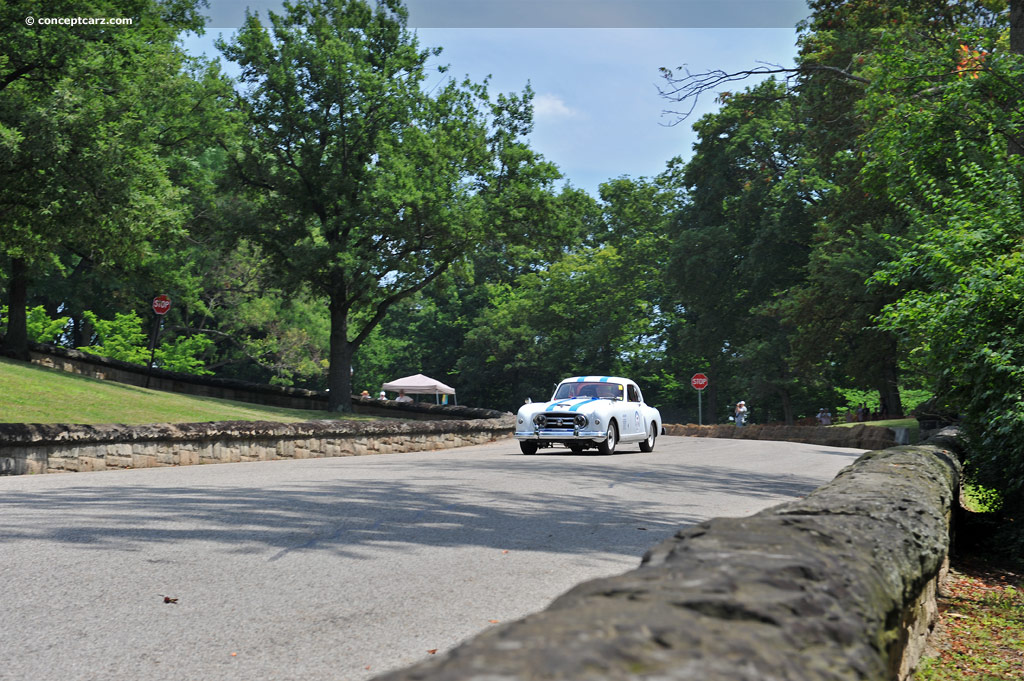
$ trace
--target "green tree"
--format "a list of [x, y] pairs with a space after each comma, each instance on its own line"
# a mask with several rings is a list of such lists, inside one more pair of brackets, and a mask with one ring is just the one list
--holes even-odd
[[[150, 363], [150, 339], [142, 320], [136, 313], [118, 314], [111, 320], [103, 320], [90, 311], [85, 311], [84, 315], [95, 332], [92, 344], [77, 348], [88, 353], [141, 365]], [[209, 375], [213, 373], [205, 368], [200, 357], [212, 341], [203, 336], [180, 336], [173, 339], [162, 339], [153, 351], [154, 363], [157, 367], [172, 371], [201, 375]]]
[[[717, 71], [683, 76], [664, 70], [667, 98], [688, 101], [729, 82], [763, 74], [785, 75], [788, 88], [775, 96], [790, 100], [790, 116], [801, 125], [800, 179], [815, 191], [806, 212], [814, 222], [804, 279], [793, 282], [770, 308], [780, 321], [791, 328], [789, 356], [806, 380], [817, 374], [826, 381], [877, 390], [882, 408], [892, 414], [902, 411], [899, 391], [901, 355], [895, 334], [873, 322], [880, 311], [900, 296], [900, 289], [867, 282], [878, 263], [891, 258], [886, 239], [905, 233], [909, 223], [887, 188], [887, 168], [877, 171], [878, 119], [882, 112], [893, 112], [892, 125], [881, 128], [897, 137], [904, 128], [914, 128], [915, 140], [902, 139], [902, 151], [921, 145], [941, 157], [943, 134], [977, 115], [977, 102], [960, 110], [950, 106], [946, 122], [910, 115], [915, 108], [929, 109], [935, 99], [942, 99], [949, 81], [977, 71], [977, 64], [960, 67], [949, 59], [965, 40], [971, 56], [976, 43], [963, 28], [982, 32], [999, 23], [1004, 1], [953, 3], [937, 0], [818, 0], [808, 3], [813, 14], [800, 27], [798, 63], [792, 68], [766, 66], [733, 73]], [[747, 102], [758, 101], [747, 92], [741, 97]]]
[[617, 318], [617, 310], [633, 316], [633, 320], [618, 318], [617, 324], [628, 333], [616, 347], [617, 372], [637, 380], [643, 388], [646, 399], [667, 409], [680, 397], [667, 386], [682, 371], [689, 379], [692, 353], [672, 347], [672, 340], [683, 320], [677, 312], [677, 307], [666, 272], [669, 267], [672, 218], [678, 208], [682, 191], [671, 161], [668, 170], [653, 178], [619, 178], [607, 181], [599, 187], [601, 217], [594, 238], [605, 246], [614, 248], [619, 257], [611, 261], [610, 284], [616, 288], [617, 300], [609, 300], [612, 309], [599, 307], [586, 313]]
[[[988, 146], [981, 149], [960, 139], [942, 181], [913, 167], [910, 180], [917, 188], [913, 201], [903, 203], [913, 220], [911, 233], [899, 243], [903, 255], [877, 275], [881, 281], [913, 281], [917, 286], [888, 307], [881, 319], [887, 328], [904, 337], [922, 370], [937, 378], [934, 387], [942, 399], [961, 412], [970, 447], [967, 471], [979, 483], [1001, 492], [1008, 506], [1018, 509], [1024, 506], [1024, 338], [1024, 216], [1020, 158], [1008, 156], [1004, 138], [993, 135]], [[985, 151], [985, 163], [972, 158], [980, 151]]]
[[[177, 152], [210, 121], [201, 119], [208, 109], [217, 110], [216, 100], [223, 92], [223, 82], [210, 70], [192, 72], [176, 40], [180, 30], [202, 30], [195, 2], [160, 3], [149, 0], [92, 3], [86, 13], [80, 4], [61, 2], [44, 5], [25, 0], [0, 6], [2, 57], [0, 61], [0, 143], [6, 149], [0, 160], [0, 258], [6, 271], [9, 316], [3, 351], [23, 358], [27, 356], [27, 322], [25, 312], [33, 283], [51, 273], [86, 262], [92, 267], [132, 268], [158, 247], [158, 241], [180, 231], [187, 216], [181, 201], [187, 191], [173, 180]], [[131, 26], [26, 26], [25, 16], [82, 16], [131, 17]]]
[[666, 306], [663, 278], [667, 249], [667, 224], [677, 197], [664, 176], [653, 180], [618, 178], [600, 186], [601, 202], [581, 207], [578, 196], [567, 197], [563, 219], [576, 224], [587, 235], [562, 247], [562, 256], [522, 272], [512, 281], [499, 280], [488, 282], [489, 305], [479, 313], [469, 330], [457, 369], [465, 392], [497, 408], [510, 409], [527, 398], [548, 397], [553, 383], [571, 374], [627, 374], [641, 380], [651, 400], [660, 396], [653, 386], [662, 384], [669, 362], [667, 337], [673, 321], [673, 309]]
[[557, 195], [550, 186], [558, 172], [521, 143], [506, 144], [502, 161], [505, 177], [503, 191], [486, 194], [488, 232], [480, 244], [443, 276], [416, 295], [397, 304], [358, 351], [353, 366], [353, 380], [357, 387], [375, 390], [386, 380], [415, 373], [423, 373], [444, 380], [458, 389], [461, 403], [489, 406], [507, 405], [507, 398], [494, 401], [493, 383], [507, 386], [509, 395], [523, 392], [498, 375], [492, 366], [484, 366], [467, 339], [493, 304], [491, 293], [514, 287], [519, 276], [544, 271], [567, 252], [592, 239], [602, 214], [596, 201], [586, 193], [566, 185]]
[[177, 313], [170, 321], [167, 330], [176, 335], [200, 335], [208, 337], [213, 343], [206, 353], [207, 366], [220, 376], [255, 382], [323, 389], [329, 331], [329, 322], [322, 300], [311, 294], [307, 287], [298, 287], [286, 293], [276, 286], [270, 272], [269, 258], [247, 240], [241, 239], [231, 248], [222, 248], [214, 238], [184, 251], [193, 256], [189, 277], [178, 296], [183, 300], [171, 310]]
[[905, 232], [889, 239], [889, 263], [883, 265], [873, 283], [903, 292], [880, 315], [881, 324], [905, 344], [911, 361], [943, 404], [961, 414], [970, 446], [966, 470], [975, 481], [1000, 492], [1007, 506], [1019, 510], [1024, 504], [1024, 442], [1021, 438], [1021, 384], [1024, 350], [1017, 338], [1022, 317], [1020, 264], [1022, 229], [1021, 143], [1024, 129], [1019, 103], [1024, 92], [1024, 20], [1021, 3], [994, 2], [928, 31], [897, 31], [886, 37], [886, 48], [864, 62], [873, 78], [860, 110], [872, 126], [864, 138], [872, 152], [863, 175], [888, 194], [908, 221]]
[[723, 95], [721, 110], [705, 116], [693, 126], [699, 136], [692, 159], [686, 164], [682, 177], [689, 199], [676, 215], [673, 230], [672, 263], [669, 275], [675, 297], [689, 323], [683, 331], [692, 348], [707, 361], [701, 368], [712, 378], [708, 391], [708, 412], [718, 413], [718, 395], [726, 391], [736, 402], [738, 394], [759, 407], [758, 418], [776, 417], [792, 422], [799, 406], [800, 382], [791, 365], [790, 340], [796, 329], [782, 321], [777, 303], [779, 295], [804, 280], [814, 229], [813, 209], [820, 200], [821, 183], [808, 166], [804, 141], [806, 131], [796, 102], [786, 94], [784, 84], [770, 79], [743, 92]]
[[1006, 28], [1005, 2], [988, 0], [954, 3], [937, 0], [910, 2], [903, 0], [841, 2], [823, 0], [811, 3], [812, 15], [801, 31], [799, 97], [808, 121], [808, 140], [819, 176], [830, 185], [817, 212], [820, 228], [805, 284], [791, 291], [788, 313], [802, 330], [796, 341], [796, 356], [807, 363], [824, 359], [856, 387], [877, 389], [882, 412], [899, 415], [903, 409], [899, 385], [927, 380], [925, 375], [902, 376], [905, 356], [892, 329], [874, 321], [886, 306], [899, 299], [910, 282], [892, 280], [890, 285], [869, 278], [878, 265], [896, 256], [890, 246], [911, 228], [893, 187], [907, 177], [907, 162], [926, 163], [940, 173], [954, 132], [972, 129], [975, 136], [985, 137], [985, 127], [999, 107], [991, 107], [984, 97], [971, 99], [956, 96], [961, 81], [974, 81], [984, 63], [984, 51]]
[[524, 274], [513, 285], [490, 285], [491, 304], [481, 315], [467, 337], [466, 350], [459, 367], [463, 382], [469, 390], [497, 408], [510, 409], [528, 397], [548, 396], [552, 382], [573, 374], [616, 374], [622, 370], [622, 349], [646, 329], [645, 319], [629, 290], [618, 286], [616, 274], [624, 265], [620, 252], [613, 245], [599, 248], [585, 248], [564, 257], [543, 271]]
[[506, 100], [489, 105], [484, 87], [449, 80], [426, 89], [426, 59], [439, 51], [422, 50], [406, 26], [406, 11], [397, 0], [384, 0], [372, 6], [360, 0], [308, 0], [286, 6], [285, 15], [269, 14], [270, 31], [251, 13], [232, 43], [219, 45], [227, 57], [241, 66], [246, 95], [238, 101], [253, 133], [234, 152], [239, 179], [261, 194], [266, 206], [265, 219], [253, 235], [284, 279], [308, 284], [313, 295], [327, 299], [331, 326], [328, 381], [331, 410], [349, 410], [351, 357], [395, 305], [438, 279], [483, 238], [487, 192], [499, 192], [509, 176], [489, 145], [497, 134], [514, 137], [528, 124], [529, 106], [509, 107]]
[[[43, 343], [51, 343], [65, 335], [70, 317], [51, 318], [43, 306], [36, 306], [27, 310], [27, 331], [30, 342]], [[7, 307], [3, 305], [0, 309], [0, 331], [4, 330], [4, 321], [7, 317]]]

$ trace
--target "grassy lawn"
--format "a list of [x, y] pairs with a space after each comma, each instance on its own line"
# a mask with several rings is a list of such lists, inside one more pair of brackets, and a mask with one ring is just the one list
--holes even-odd
[[318, 419], [345, 418], [374, 420], [372, 418], [326, 412], [261, 406], [247, 403], [169, 393], [89, 378], [51, 369], [0, 358], [0, 422], [17, 423], [64, 423], [87, 424], [120, 423], [127, 424], [224, 421], [234, 420], [294, 422]]

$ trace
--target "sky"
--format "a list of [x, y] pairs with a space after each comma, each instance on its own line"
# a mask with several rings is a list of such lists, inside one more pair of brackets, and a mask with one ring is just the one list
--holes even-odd
[[[682, 107], [660, 96], [657, 87], [664, 84], [658, 67], [684, 67], [693, 73], [715, 69], [731, 71], [754, 68], [764, 63], [792, 66], [796, 53], [796, 24], [809, 13], [803, 0], [406, 0], [410, 25], [423, 47], [443, 47], [436, 65], [449, 65], [449, 74], [432, 76], [438, 83], [449, 76], [480, 81], [490, 75], [489, 92], [520, 92], [529, 83], [534, 92], [534, 130], [530, 136], [530, 146], [559, 167], [566, 182], [597, 196], [600, 183], [619, 177], [652, 177], [663, 171], [672, 157], [689, 158], [696, 138], [690, 126], [703, 114], [718, 109], [713, 96], [705, 94], [688, 120], [677, 124], [678, 116], [664, 111]], [[210, 0], [208, 29], [202, 37], [188, 36], [184, 42], [187, 50], [213, 57], [219, 54], [213, 44], [218, 36], [230, 37], [241, 23], [247, 8], [258, 13], [265, 24], [268, 10], [280, 12], [281, 3], [274, 0]], [[756, 81], [725, 86], [732, 91]], [[221, 58], [227, 74], [238, 73]]]

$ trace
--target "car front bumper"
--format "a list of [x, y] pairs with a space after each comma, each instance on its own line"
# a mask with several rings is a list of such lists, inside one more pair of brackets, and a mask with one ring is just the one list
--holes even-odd
[[576, 441], [580, 440], [593, 441], [603, 441], [607, 436], [607, 431], [581, 430], [568, 431], [563, 429], [532, 429], [527, 431], [521, 430], [517, 430], [514, 435], [515, 439], [524, 440], [551, 441]]

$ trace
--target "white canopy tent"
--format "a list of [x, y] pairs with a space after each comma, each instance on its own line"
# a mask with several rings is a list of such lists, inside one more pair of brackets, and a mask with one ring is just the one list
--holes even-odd
[[435, 402], [440, 402], [440, 395], [450, 395], [455, 396], [456, 390], [439, 381], [420, 374], [416, 374], [395, 380], [382, 385], [382, 390], [396, 392], [403, 391], [407, 394], [426, 394], [435, 396]]

